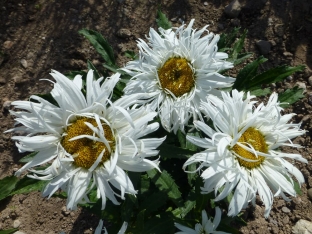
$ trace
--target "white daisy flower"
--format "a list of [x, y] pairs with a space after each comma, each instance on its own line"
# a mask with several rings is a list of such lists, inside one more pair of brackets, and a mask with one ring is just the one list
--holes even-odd
[[[98, 225], [94, 233], [95, 234], [101, 234], [102, 232], [102, 230], [104, 230], [104, 234], [108, 234], [108, 233], [105, 227], [103, 229], [103, 220], [100, 220]], [[117, 234], [124, 234], [127, 228], [128, 224], [127, 222], [124, 222], [121, 228]]]
[[158, 110], [162, 125], [168, 132], [173, 131], [176, 133], [178, 129], [184, 131], [184, 127], [192, 116], [195, 121], [201, 115], [199, 109], [200, 103], [209, 93], [216, 95], [220, 94], [217, 89], [231, 86], [234, 81], [233, 78], [223, 76], [219, 72], [225, 69], [231, 68], [233, 64], [224, 60], [229, 57], [226, 53], [218, 52], [217, 42], [221, 36], [210, 33], [206, 29], [208, 25], [198, 31], [192, 28], [194, 22], [194, 18], [185, 29], [185, 24], [174, 30], [170, 29], [166, 30], [159, 28], [159, 35], [154, 29], [150, 29], [148, 43], [139, 38], [138, 45], [140, 52], [140, 58], [135, 61], [131, 61], [122, 69], [132, 76], [124, 90], [125, 95], [140, 93], [147, 93], [152, 97], [146, 101], [150, 101], [154, 110]]
[[195, 225], [195, 230], [177, 223], [175, 223], [175, 226], [181, 231], [174, 233], [177, 234], [227, 234], [226, 232], [218, 231], [216, 231], [221, 219], [221, 211], [219, 207], [216, 207], [215, 210], [215, 216], [213, 222], [209, 219], [205, 210], [202, 211], [202, 224], [199, 224], [199, 223]]
[[[88, 202], [87, 194], [95, 185], [97, 189], [97, 197], [102, 199], [102, 209], [105, 208], [106, 198], [110, 199], [114, 204], [119, 204], [115, 196], [124, 198], [125, 193], [137, 194], [130, 179], [124, 170], [142, 172], [158, 167], [158, 159], [153, 161], [146, 158], [158, 155], [157, 147], [163, 142], [164, 138], [140, 138], [158, 129], [159, 123], [147, 124], [158, 114], [150, 110], [148, 106], [136, 108], [139, 96], [134, 95], [119, 99], [113, 103], [110, 99], [113, 89], [118, 81], [120, 74], [116, 74], [106, 79], [101, 78], [95, 81], [92, 70], [87, 73], [86, 90], [86, 97], [82, 91], [82, 81], [81, 76], [76, 76], [73, 81], [56, 71], [50, 73], [56, 81], [51, 94], [57, 103], [56, 105], [38, 96], [31, 96], [30, 101], [16, 101], [11, 104], [23, 111], [11, 111], [12, 115], [16, 116], [16, 126], [7, 132], [16, 131], [26, 132], [27, 136], [13, 136], [12, 139], [17, 140], [16, 144], [20, 152], [38, 152], [33, 159], [16, 172], [17, 177], [26, 170], [33, 172], [32, 178], [44, 180], [51, 180], [43, 191], [43, 196], [51, 197], [59, 188], [67, 192], [67, 209], [76, 210], [77, 203]], [[35, 166], [42, 165], [53, 160], [51, 165], [44, 170], [35, 170]], [[120, 189], [120, 194], [115, 192]]]
[[265, 217], [268, 217], [273, 203], [273, 197], [282, 196], [285, 200], [289, 201], [285, 194], [286, 193], [292, 196], [296, 196], [292, 177], [295, 177], [300, 184], [304, 183], [304, 178], [301, 172], [288, 161], [284, 158], [294, 159], [306, 163], [308, 161], [298, 154], [284, 153], [278, 149], [282, 146], [288, 146], [297, 148], [301, 145], [294, 144], [291, 139], [304, 134], [305, 130], [300, 130], [300, 124], [288, 123], [295, 114], [281, 114], [282, 109], [279, 104], [277, 94], [273, 93], [270, 97], [267, 105], [261, 104], [255, 106], [256, 101], [252, 101], [253, 96], [248, 93], [246, 99], [243, 100], [244, 93], [233, 90], [231, 98], [230, 93], [222, 93], [223, 101], [214, 96], [207, 97], [210, 101], [202, 103], [201, 108], [204, 114], [210, 117], [213, 122], [213, 128], [200, 121], [195, 121], [195, 126], [206, 134], [210, 138], [203, 138], [187, 136], [187, 139], [194, 144], [206, 149], [206, 150], [194, 155], [185, 162], [183, 168], [194, 163], [200, 163], [196, 171], [201, 171], [201, 176], [204, 180], [203, 193], [215, 192], [215, 202], [225, 198], [231, 191], [235, 191], [229, 206], [228, 216], [236, 216], [251, 201], [254, 206], [257, 192], [265, 206]]

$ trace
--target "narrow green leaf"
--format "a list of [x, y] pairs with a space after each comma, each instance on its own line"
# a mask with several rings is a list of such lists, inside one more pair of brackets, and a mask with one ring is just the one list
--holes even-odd
[[164, 29], [170, 29], [172, 27], [171, 23], [164, 13], [162, 13], [159, 9], [157, 13], [158, 15], [158, 19], [157, 17], [156, 22], [158, 26], [159, 27], [160, 27]]
[[250, 91], [251, 96], [252, 95], [259, 96], [264, 96], [272, 92], [271, 91], [269, 88], [260, 89], [262, 88], [259, 89], [257, 89]]
[[140, 209], [144, 209], [146, 211], [145, 214], [148, 215], [153, 212], [157, 210], [166, 203], [168, 196], [167, 198], [167, 194], [161, 191], [157, 191], [159, 192], [155, 192], [146, 198], [140, 205]]
[[243, 53], [238, 55], [236, 60], [234, 60], [234, 65], [237, 65], [241, 63], [245, 60], [249, 58], [254, 54], [250, 52], [247, 53]]
[[16, 185], [19, 180], [20, 179], [14, 176], [9, 176], [0, 180], [0, 200], [1, 200], [9, 196], [10, 196], [11, 191], [14, 190], [14, 189]]
[[93, 70], [93, 76], [95, 80], [98, 80], [101, 76], [101, 75], [90, 60], [87, 60], [88, 71], [89, 70]]
[[46, 185], [49, 181], [36, 180], [26, 176], [24, 177], [18, 181], [14, 189], [10, 194], [10, 195], [19, 194], [26, 194], [35, 191], [41, 191]]
[[201, 212], [208, 203], [209, 199], [209, 194], [202, 194], [201, 192], [201, 188], [203, 184], [202, 178], [201, 177], [197, 177], [196, 182], [195, 189], [196, 199], [196, 203], [195, 210], [197, 213], [201, 213]]
[[294, 188], [296, 192], [298, 195], [302, 195], [301, 187], [300, 186], [298, 182], [294, 180]]
[[230, 60], [235, 61], [237, 59], [238, 55], [241, 51], [243, 48], [246, 36], [248, 31], [245, 29], [243, 33], [238, 40], [234, 43], [232, 52], [231, 52], [229, 56]]
[[268, 60], [262, 56], [256, 60], [251, 63], [250, 63], [240, 70], [234, 83], [233, 88], [233, 89], [237, 89], [239, 91], [246, 90], [246, 87], [251, 80], [257, 73], [259, 65]]
[[149, 191], [150, 187], [150, 178], [149, 180], [148, 175], [143, 175], [141, 176], [140, 189], [140, 194], [143, 194]]
[[294, 88], [286, 90], [284, 93], [280, 93], [278, 96], [278, 99], [281, 104], [281, 106], [285, 108], [286, 107], [296, 102], [300, 99], [304, 97], [303, 93], [303, 89], [302, 89], [297, 86], [294, 87]]
[[163, 191], [167, 193], [169, 198], [178, 206], [182, 206], [182, 202], [181, 193], [177, 185], [168, 172], [164, 170], [160, 173], [155, 169], [154, 169], [147, 172], [148, 175], [159, 189], [161, 191]]
[[235, 40], [237, 35], [240, 28], [234, 28], [229, 34], [223, 33], [220, 36], [220, 38], [218, 42], [218, 51], [224, 51], [232, 48], [232, 44], [233, 44]]
[[127, 50], [126, 52], [125, 50], [125, 56], [133, 60], [135, 60], [139, 57], [138, 56], [134, 51]]
[[179, 129], [177, 133], [177, 135], [181, 148], [186, 148], [186, 135]]
[[19, 230], [17, 228], [13, 228], [13, 229], [2, 230], [1, 229], [0, 234], [11, 234]]
[[18, 161], [21, 163], [27, 163], [33, 159], [37, 153], [38, 152], [33, 152], [25, 156]]
[[[197, 151], [198, 147], [190, 142], [191, 141], [186, 140], [186, 148], [192, 151]], [[189, 136], [195, 136], [199, 137], [199, 133], [197, 132], [193, 133], [188, 133]]]
[[115, 60], [112, 47], [110, 45], [104, 37], [98, 32], [91, 30], [85, 29], [83, 29], [79, 31], [79, 33], [86, 37], [96, 50], [102, 57], [106, 62], [107, 64], [111, 65], [115, 65]]
[[302, 71], [305, 67], [301, 65], [301, 66], [292, 67], [284, 65], [282, 66], [276, 67], [268, 70], [260, 74], [255, 76], [253, 79], [248, 82], [247, 87], [250, 90], [260, 86], [263, 84], [268, 84], [277, 82], [282, 80], [295, 72], [300, 71]]

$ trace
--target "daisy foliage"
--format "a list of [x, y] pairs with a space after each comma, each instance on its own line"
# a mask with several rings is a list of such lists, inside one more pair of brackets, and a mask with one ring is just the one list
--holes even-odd
[[305, 131], [300, 129], [300, 124], [291, 123], [290, 121], [294, 114], [288, 114], [282, 115], [278, 95], [274, 92], [270, 97], [267, 104], [261, 103], [256, 105], [255, 97], [247, 93], [244, 99], [245, 93], [234, 90], [230, 93], [222, 92], [222, 99], [211, 95], [207, 98], [207, 102], [201, 102], [201, 111], [213, 121], [211, 126], [202, 121], [194, 121], [195, 127], [203, 132], [208, 137], [187, 136], [187, 140], [200, 147], [204, 148], [205, 150], [195, 154], [186, 161], [183, 167], [184, 169], [191, 164], [198, 164], [195, 172], [199, 172], [204, 182], [202, 189], [203, 193], [215, 192], [215, 201], [219, 201], [234, 191], [228, 210], [228, 216], [235, 216], [251, 202], [254, 206], [257, 193], [265, 206], [265, 217], [269, 216], [273, 201], [273, 197], [280, 196], [286, 200], [291, 200], [285, 195], [296, 196], [293, 177], [301, 184], [305, 182], [302, 173], [288, 160], [296, 160], [304, 163], [308, 162], [299, 154], [287, 153], [280, 150], [281, 145], [300, 149], [301, 146], [292, 142], [292, 139], [305, 133]]
[[[105, 208], [107, 198], [115, 204], [119, 204], [118, 198], [125, 199], [125, 193], [136, 194], [137, 192], [125, 171], [142, 172], [158, 168], [159, 158], [153, 160], [149, 158], [158, 155], [157, 147], [163, 142], [165, 138], [141, 138], [159, 128], [159, 123], [148, 123], [157, 115], [147, 106], [137, 107], [138, 102], [136, 94], [125, 98], [121, 98], [114, 102], [110, 100], [113, 89], [118, 81], [120, 74], [115, 74], [109, 78], [94, 80], [92, 69], [87, 73], [86, 86], [86, 96], [82, 91], [82, 78], [78, 74], [72, 81], [57, 71], [52, 71], [51, 75], [55, 80], [51, 94], [56, 103], [52, 103], [38, 96], [31, 96], [29, 101], [16, 101], [11, 104], [19, 111], [11, 111], [11, 115], [15, 116], [16, 126], [8, 132], [22, 132], [27, 135], [17, 135], [12, 137], [20, 152], [37, 152], [34, 158], [26, 164], [15, 173], [18, 177], [23, 172], [27, 170], [33, 173], [30, 177], [40, 180], [50, 180], [43, 192], [43, 196], [51, 197], [54, 193], [60, 189], [67, 192], [67, 208], [73, 210], [77, 209], [77, 204], [88, 201], [88, 193], [93, 187], [97, 186], [97, 197], [102, 199], [101, 209]], [[37, 165], [43, 165], [52, 161], [51, 165], [42, 170], [36, 169]]]
[[228, 55], [223, 52], [218, 52], [218, 42], [221, 36], [209, 33], [207, 29], [208, 25], [199, 30], [193, 29], [194, 19], [187, 25], [183, 25], [177, 28], [173, 28], [167, 29], [159, 28], [159, 33], [151, 28], [149, 34], [148, 43], [141, 39], [138, 40], [138, 45], [140, 52], [138, 60], [131, 61], [122, 69], [132, 77], [125, 87], [124, 92], [127, 95], [141, 93], [145, 93], [151, 96], [147, 101], [151, 104], [153, 110], [157, 110], [162, 126], [169, 132], [173, 131], [175, 133], [179, 130], [184, 131], [184, 127], [188, 125], [191, 118], [196, 119], [201, 118], [201, 114], [199, 109], [200, 101], [205, 99], [208, 94], [220, 95], [218, 88], [230, 87], [235, 79], [222, 75], [221, 71], [231, 68], [233, 64], [227, 61]]

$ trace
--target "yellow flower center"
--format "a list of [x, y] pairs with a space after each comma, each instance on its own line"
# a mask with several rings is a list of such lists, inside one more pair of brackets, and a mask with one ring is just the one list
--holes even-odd
[[[95, 119], [84, 117], [78, 119], [69, 126], [68, 126], [66, 134], [63, 138], [61, 142], [62, 145], [67, 152], [73, 156], [74, 160], [74, 164], [79, 167], [82, 167], [87, 169], [91, 167], [103, 150], [105, 151], [102, 157], [101, 162], [102, 163], [110, 159], [111, 153], [108, 149], [104, 143], [86, 138], [82, 138], [75, 140], [70, 141], [71, 138], [76, 137], [82, 135], [88, 135], [93, 136], [94, 132], [84, 123], [87, 122], [94, 126], [98, 126]], [[113, 134], [111, 129], [106, 123], [101, 123], [103, 128], [105, 137], [109, 143], [112, 151], [115, 143]], [[95, 133], [95, 137], [97, 136]]]
[[194, 87], [195, 83], [194, 75], [190, 64], [185, 58], [181, 58], [173, 57], [174, 58], [169, 58], [165, 63], [158, 71], [158, 75], [160, 82], [162, 88], [170, 90], [176, 97], [179, 97], [186, 93], [190, 92], [193, 87]]
[[[268, 153], [268, 147], [266, 143], [265, 139], [261, 132], [254, 128], [250, 127], [243, 134], [239, 139], [238, 142], [240, 142], [246, 146], [250, 148], [251, 148], [250, 145], [255, 149], [253, 150], [264, 153]], [[240, 146], [237, 143], [232, 149], [235, 153], [239, 155], [241, 157], [236, 157], [240, 165], [249, 169], [252, 169], [261, 165], [265, 158], [264, 156], [256, 156], [255, 154], [248, 151], [244, 149]], [[253, 160], [258, 160], [253, 162], [244, 160], [244, 158], [246, 159]]]

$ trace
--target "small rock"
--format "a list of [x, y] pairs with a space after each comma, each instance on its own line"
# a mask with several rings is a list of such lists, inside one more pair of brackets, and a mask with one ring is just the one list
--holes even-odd
[[5, 102], [4, 100], [3, 107], [4, 109], [9, 110], [12, 102], [13, 101], [7, 100]]
[[68, 216], [70, 213], [66, 208], [64, 205], [61, 210], [62, 210], [62, 214], [65, 216]]
[[273, 19], [272, 18], [268, 18], [268, 24], [270, 27], [273, 23]]
[[29, 52], [26, 57], [27, 59], [31, 59], [35, 57], [35, 56], [33, 52]]
[[3, 44], [3, 48], [5, 49], [9, 49], [13, 46], [13, 42], [11, 41], [5, 41]]
[[26, 81], [26, 79], [25, 81], [21, 75], [15, 75], [12, 79], [14, 80], [15, 84], [20, 84]]
[[285, 216], [282, 221], [285, 225], [289, 223], [290, 219], [289, 221], [289, 216]]
[[12, 234], [27, 234], [21, 231], [17, 231]]
[[292, 81], [293, 79], [293, 77], [292, 76], [288, 76], [286, 79], [289, 81]]
[[302, 89], [303, 89], [303, 93], [305, 93], [307, 88], [306, 89], [306, 84], [302, 82], [296, 82], [295, 86], [297, 86]]
[[291, 53], [286, 51], [282, 53], [284, 54], [283, 55], [286, 57], [292, 57], [294, 55]]
[[276, 46], [276, 42], [273, 40], [269, 40], [270, 43], [272, 47]]
[[176, 22], [178, 20], [177, 17], [173, 17], [175, 18], [171, 18], [172, 23], [173, 22]]
[[208, 4], [208, 2], [204, 2], [204, 5], [207, 6]]
[[224, 12], [229, 18], [236, 18], [239, 14], [241, 10], [241, 6], [238, 0], [233, 0], [230, 4], [225, 7]]
[[219, 30], [223, 30], [224, 29], [224, 25], [220, 23], [218, 23], [217, 26]]
[[271, 43], [267, 41], [264, 40], [260, 40], [256, 42], [256, 44], [260, 52], [260, 54], [265, 55], [269, 53], [271, 49]]
[[312, 188], [308, 189], [307, 193], [309, 198], [312, 200]]
[[312, 77], [311, 75], [308, 79], [308, 83], [312, 86]]
[[21, 59], [20, 64], [21, 62], [22, 67], [26, 69], [27, 67], [27, 61], [25, 59]]
[[121, 28], [123, 29], [118, 30], [117, 35], [118, 36], [122, 38], [127, 38], [131, 36], [131, 33], [129, 29]]
[[312, 234], [312, 222], [310, 222], [306, 220], [301, 219], [295, 224], [296, 225], [292, 227], [292, 233], [295, 234]]
[[21, 222], [17, 219], [15, 221], [14, 219], [13, 226], [14, 228], [18, 228], [20, 226]]
[[285, 213], [290, 213], [290, 210], [286, 207], [282, 207], [282, 211]]

